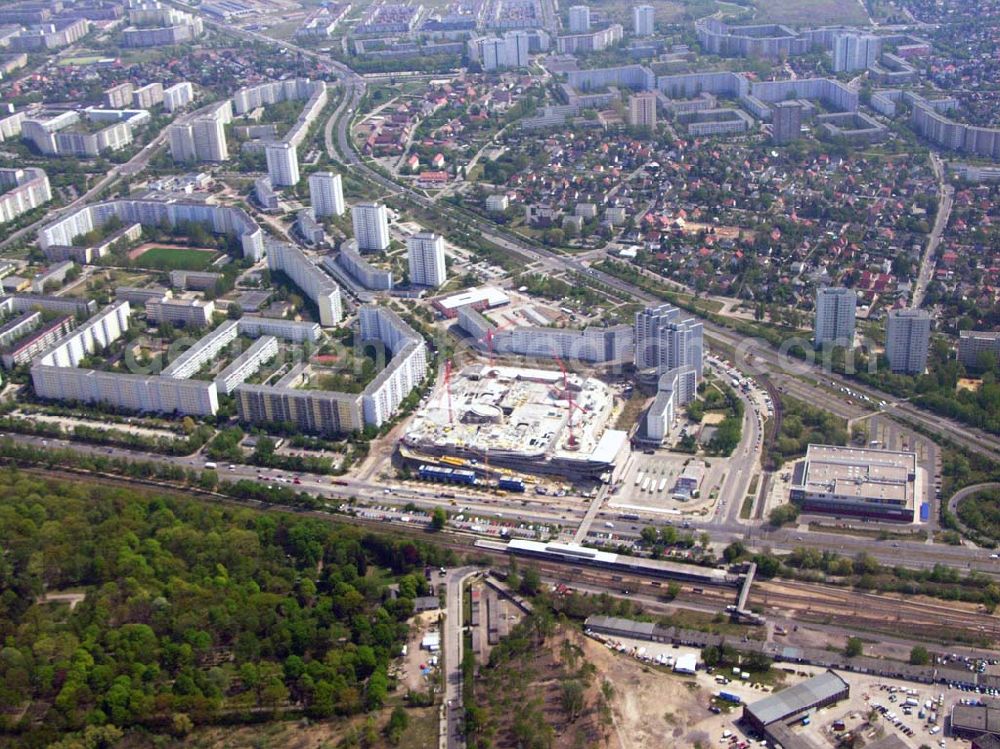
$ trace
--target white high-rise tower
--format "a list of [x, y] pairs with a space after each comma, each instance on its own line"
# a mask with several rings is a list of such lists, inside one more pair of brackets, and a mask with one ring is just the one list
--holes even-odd
[[352, 220], [355, 238], [361, 251], [382, 251], [388, 249], [390, 241], [388, 223], [388, 213], [386, 207], [379, 203], [362, 203], [352, 206]]
[[310, 198], [315, 217], [343, 215], [346, 209], [343, 195], [341, 175], [327, 171], [312, 173], [308, 179]]

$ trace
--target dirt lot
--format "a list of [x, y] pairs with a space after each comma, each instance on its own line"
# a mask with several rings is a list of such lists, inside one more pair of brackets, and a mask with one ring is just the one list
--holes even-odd
[[427, 679], [421, 674], [420, 664], [427, 664], [433, 654], [420, 648], [421, 640], [427, 632], [436, 627], [440, 615], [440, 611], [429, 611], [415, 616], [411, 621], [411, 632], [407, 647], [407, 655], [401, 659], [401, 670], [399, 674], [400, 684], [404, 690], [427, 691], [428, 687]]
[[620, 749], [661, 749], [665, 746], [693, 746], [694, 742], [708, 734], [697, 725], [700, 719], [712, 717], [706, 708], [710, 696], [697, 683], [694, 678], [667, 673], [647, 666], [627, 656], [616, 653], [594, 640], [587, 638], [584, 647], [585, 657], [597, 667], [598, 672], [615, 686], [614, 707], [615, 728], [611, 746]]

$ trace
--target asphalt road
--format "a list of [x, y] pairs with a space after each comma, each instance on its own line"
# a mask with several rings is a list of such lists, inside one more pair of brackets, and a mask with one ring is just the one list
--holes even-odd
[[[529, 494], [501, 497], [465, 490], [459, 487], [448, 487], [449, 497], [439, 497], [439, 487], [398, 486], [388, 490], [384, 484], [338, 476], [334, 485], [329, 477], [306, 473], [294, 474], [235, 463], [233, 471], [225, 465], [218, 466], [220, 478], [231, 480], [245, 479], [277, 484], [279, 476], [294, 489], [305, 491], [338, 504], [353, 501], [357, 509], [380, 506], [398, 508], [398, 515], [390, 515], [392, 520], [405, 515], [403, 508], [411, 504], [426, 511], [441, 505], [454, 514], [460, 505], [467, 513], [519, 523], [558, 523], [573, 530], [582, 520], [587, 507], [583, 500], [574, 508], [563, 502], [554, 509], [552, 497], [536, 497]], [[723, 545], [740, 538], [753, 550], [789, 551], [800, 545], [850, 556], [866, 551], [881, 563], [928, 570], [940, 562], [960, 570], [976, 570], [1000, 577], [1000, 564], [989, 557], [989, 550], [912, 541], [877, 541], [872, 538], [831, 532], [801, 532], [794, 529], [749, 525], [721, 514], [713, 518], [688, 522], [684, 528], [694, 533], [707, 532], [714, 543]], [[114, 457], [179, 466], [188, 469], [202, 469], [206, 460], [199, 456], [169, 456], [17, 434], [7, 434], [16, 442], [49, 449], [64, 448], [85, 454], [108, 455], [110, 450]], [[647, 515], [633, 525], [616, 528], [615, 535], [621, 540], [637, 540], [644, 525], [664, 526], [675, 521], [660, 515]], [[603, 509], [593, 518], [599, 522], [617, 520], [618, 511]], [[300, 484], [292, 484], [295, 476]]]
[[449, 749], [461, 749], [465, 746], [464, 735], [462, 664], [463, 646], [463, 585], [468, 578], [477, 573], [477, 569], [473, 567], [462, 567], [448, 570], [445, 581], [446, 587], [446, 611], [443, 650], [444, 654], [445, 710], [445, 721], [447, 725], [447, 737], [446, 744]]
[[932, 151], [930, 155], [932, 166], [937, 177], [940, 195], [939, 206], [935, 219], [919, 269], [918, 277], [913, 289], [912, 306], [916, 308], [922, 306], [935, 266], [934, 257], [941, 240], [943, 232], [947, 226], [953, 205], [954, 188], [945, 181], [944, 167], [938, 154]]
[[[349, 131], [349, 125], [366, 86], [365, 79], [328, 55], [304, 48], [287, 41], [274, 39], [258, 32], [226, 27], [227, 32], [290, 49], [328, 65], [337, 72], [346, 92], [334, 116], [336, 124], [327, 123], [326, 146], [330, 156], [345, 163], [392, 194], [406, 198], [423, 208], [449, 218], [469, 236], [480, 236], [500, 247], [524, 256], [545, 270], [582, 274], [626, 296], [645, 303], [662, 301], [638, 287], [597, 270], [574, 258], [531, 245], [521, 238], [474, 214], [431, 200], [419, 192], [388, 179], [365, 163], [355, 149]], [[822, 388], [811, 389], [807, 380], [823, 378], [835, 386], [846, 386], [868, 394], [877, 402], [884, 400], [891, 403], [886, 413], [903, 420], [915, 422], [923, 428], [948, 439], [963, 448], [1000, 460], [1000, 438], [917, 408], [907, 403], [895, 403], [891, 394], [860, 386], [853, 380], [828, 372], [819, 364], [802, 362], [777, 351], [765, 341], [741, 335], [705, 319], [704, 327], [707, 338], [734, 348], [738, 353], [736, 365], [743, 371], [771, 377], [777, 386], [793, 378], [821, 405], [832, 403], [830, 392]], [[207, 19], [208, 25], [219, 25]]]

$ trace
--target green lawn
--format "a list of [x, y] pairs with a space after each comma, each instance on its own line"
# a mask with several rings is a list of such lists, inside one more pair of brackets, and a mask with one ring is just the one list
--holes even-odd
[[219, 255], [217, 251], [211, 250], [180, 248], [153, 247], [143, 253], [135, 260], [141, 267], [162, 270], [182, 270], [199, 271], [206, 270]]
[[793, 26], [809, 25], [844, 24], [848, 25], [865, 24], [869, 22], [868, 15], [857, 0], [755, 0], [758, 12], [754, 22], [761, 23], [784, 23]]

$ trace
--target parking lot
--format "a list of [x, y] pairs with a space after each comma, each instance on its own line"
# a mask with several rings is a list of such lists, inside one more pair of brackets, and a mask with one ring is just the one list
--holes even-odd
[[609, 503], [611, 507], [631, 507], [674, 514], [692, 515], [709, 513], [715, 502], [719, 486], [725, 473], [726, 459], [710, 458], [705, 460], [707, 467], [698, 497], [687, 500], [676, 499], [673, 495], [677, 479], [683, 472], [687, 463], [694, 459], [692, 455], [659, 453], [653, 455], [633, 453], [633, 459], [624, 476], [622, 484], [610, 497]]

